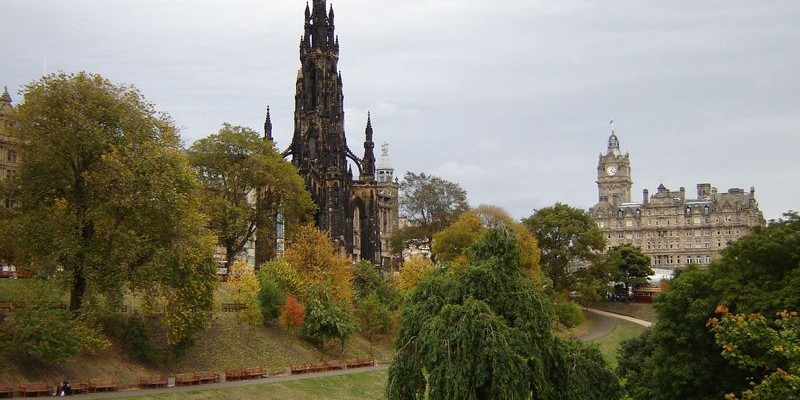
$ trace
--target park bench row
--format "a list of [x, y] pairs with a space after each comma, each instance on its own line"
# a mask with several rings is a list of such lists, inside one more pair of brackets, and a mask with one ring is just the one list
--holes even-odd
[[[12, 397], [16, 394], [23, 397], [35, 396], [37, 397], [42, 395], [49, 396], [55, 394], [59, 384], [49, 384], [45, 382], [30, 382], [28, 383], [19, 384], [16, 391], [10, 385], [4, 384], [0, 384], [0, 396], [7, 397]], [[119, 386], [114, 380], [108, 379], [91, 379], [88, 383], [81, 381], [71, 381], [70, 386], [73, 394], [78, 394], [90, 392], [107, 391], [118, 390]]]
[[[291, 374], [298, 374], [357, 368], [376, 365], [373, 359], [357, 359], [344, 362], [336, 361], [291, 366]], [[10, 385], [0, 383], [0, 397], [12, 397], [16, 394], [22, 397], [37, 396], [43, 395], [47, 396], [55, 394], [59, 383], [49, 384], [45, 382], [20, 383], [15, 391]], [[119, 384], [113, 379], [91, 379], [88, 383], [78, 380], [68, 382], [73, 394], [91, 393], [102, 391], [115, 391], [119, 389]], [[220, 382], [220, 373], [204, 371], [202, 372], [180, 373], [174, 375], [174, 386], [195, 385]], [[252, 368], [226, 369], [224, 374], [226, 381], [266, 378], [269, 374], [265, 368], [259, 367], [250, 367]], [[138, 387], [143, 389], [167, 387], [169, 383], [168, 377], [164, 375], [148, 375], [138, 377]]]
[[296, 374], [315, 373], [336, 370], [357, 368], [370, 366], [374, 366], [375, 364], [374, 360], [370, 359], [357, 359], [355, 360], [349, 360], [345, 362], [336, 361], [309, 364], [293, 365], [291, 367], [291, 374]]

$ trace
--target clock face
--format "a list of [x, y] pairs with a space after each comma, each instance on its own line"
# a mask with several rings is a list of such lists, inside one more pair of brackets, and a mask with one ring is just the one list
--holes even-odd
[[613, 176], [617, 173], [617, 166], [613, 165], [606, 167], [606, 173], [607, 171], [608, 175]]

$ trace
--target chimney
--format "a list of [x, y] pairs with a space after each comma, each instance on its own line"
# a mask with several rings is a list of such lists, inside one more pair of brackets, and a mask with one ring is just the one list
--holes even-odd
[[698, 198], [699, 199], [709, 198], [712, 194], [711, 185], [707, 183], [699, 183], [701, 184], [697, 184], [697, 188]]
[[644, 189], [643, 192], [643, 204], [645, 207], [648, 203], [649, 201], [649, 193], [648, 189]]

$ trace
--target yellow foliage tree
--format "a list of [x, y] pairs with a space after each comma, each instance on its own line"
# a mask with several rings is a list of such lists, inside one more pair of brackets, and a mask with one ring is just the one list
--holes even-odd
[[[329, 236], [324, 232], [313, 226], [302, 226], [284, 255], [284, 259], [300, 276], [303, 289], [298, 295], [313, 296], [326, 296], [330, 301], [351, 304], [353, 273], [350, 261], [335, 250]], [[301, 302], [308, 303], [309, 298], [300, 298]]]
[[506, 211], [496, 206], [482, 205], [462, 213], [454, 223], [434, 235], [432, 249], [438, 261], [448, 261], [460, 266], [466, 265], [468, 261], [466, 252], [469, 247], [476, 242], [486, 230], [502, 224], [512, 231], [517, 240], [520, 251], [520, 264], [523, 271], [537, 283], [541, 281], [541, 269], [539, 263], [541, 253], [536, 239], [525, 226], [514, 220]]
[[409, 294], [426, 275], [434, 270], [435, 266], [431, 260], [423, 257], [414, 257], [404, 262], [404, 263], [396, 282], [396, 286], [399, 291], [404, 294]]
[[236, 262], [231, 266], [231, 270], [228, 278], [228, 282], [231, 292], [232, 300], [236, 303], [245, 304], [245, 309], [237, 313], [237, 317], [240, 322], [246, 323], [255, 326], [263, 325], [263, 316], [260, 310], [257, 296], [260, 289], [260, 285], [252, 267], [242, 262]]

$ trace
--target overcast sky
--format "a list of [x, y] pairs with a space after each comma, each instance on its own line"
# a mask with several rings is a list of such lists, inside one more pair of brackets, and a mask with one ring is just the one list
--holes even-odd
[[[660, 183], [675, 191], [682, 187], [695, 196], [697, 183], [707, 182], [721, 190], [755, 187], [757, 199], [768, 220], [789, 209], [800, 210], [800, 1], [702, 0], [543, 0], [338, 0], [333, 3], [341, 48], [339, 68], [343, 74], [347, 133], [350, 149], [361, 155], [367, 111], [371, 111], [376, 143], [389, 142], [391, 162], [400, 178], [408, 171], [431, 173], [458, 183], [467, 190], [471, 205], [493, 204], [504, 208], [517, 218], [531, 215], [534, 209], [560, 202], [587, 209], [597, 201], [596, 170], [599, 153], [606, 150], [610, 119], [614, 120], [622, 151], [631, 153], [634, 201], [640, 201], [643, 188], [653, 193]], [[116, 83], [130, 83], [175, 120], [187, 146], [200, 137], [216, 132], [224, 121], [262, 130], [266, 105], [270, 105], [278, 148], [286, 148], [291, 141], [299, 40], [303, 30], [304, 0], [141, 0], [87, 1], [2, 0], [0, 7], [0, 85], [7, 85], [16, 103], [22, 86], [48, 72], [84, 70], [100, 74]]]

